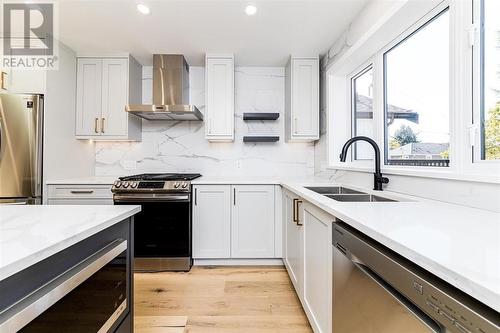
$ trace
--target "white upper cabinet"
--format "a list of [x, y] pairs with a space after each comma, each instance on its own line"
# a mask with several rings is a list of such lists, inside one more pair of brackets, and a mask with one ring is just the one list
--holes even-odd
[[275, 215], [274, 194], [274, 185], [236, 185], [231, 188], [233, 188], [232, 198], [233, 203], [232, 216], [232, 236], [231, 238], [232, 258], [274, 258], [274, 253], [275, 228], [274, 219]]
[[206, 97], [204, 120], [205, 120], [205, 131], [206, 139], [210, 141], [234, 141], [234, 55], [221, 55], [207, 54], [206, 57], [205, 77]]
[[142, 124], [141, 119], [129, 114], [125, 110], [125, 104], [141, 104], [142, 87], [141, 66], [131, 56], [125, 57], [79, 57], [77, 61], [77, 94], [75, 135], [79, 139], [116, 140], [141, 140]]
[[319, 57], [295, 57], [291, 56], [286, 68], [285, 97], [285, 136], [287, 141], [314, 141], [319, 139]]
[[193, 189], [194, 193], [193, 216], [193, 257], [196, 259], [206, 259], [231, 258], [231, 202], [230, 185], [195, 185]]

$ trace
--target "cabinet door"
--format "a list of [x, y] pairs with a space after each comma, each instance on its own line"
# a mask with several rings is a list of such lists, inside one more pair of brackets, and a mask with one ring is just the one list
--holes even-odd
[[232, 199], [233, 203], [232, 216], [232, 227], [231, 250], [232, 258], [274, 258], [274, 185], [238, 185], [233, 187]]
[[332, 238], [331, 219], [323, 212], [308, 204], [304, 205], [304, 287], [303, 294], [305, 310], [308, 315], [311, 324], [315, 332], [331, 332], [332, 296]]
[[319, 63], [317, 58], [311, 59], [292, 59], [292, 77], [291, 88], [292, 108], [291, 123], [292, 137], [301, 138], [301, 137], [314, 139], [319, 137]]
[[127, 136], [127, 131], [128, 114], [124, 110], [128, 100], [128, 59], [102, 59], [102, 109], [101, 130], [102, 136]]
[[76, 136], [96, 136], [100, 135], [100, 129], [102, 86], [102, 59], [86, 58], [84, 59], [78, 59], [77, 72], [77, 94], [76, 117]]
[[291, 280], [300, 299], [302, 296], [303, 270], [303, 227], [297, 224], [294, 215], [298, 214], [296, 208], [301, 211], [300, 206], [297, 205], [298, 198], [293, 197], [288, 192], [284, 196], [284, 209], [285, 241], [285, 265], [288, 271]]
[[207, 55], [206, 64], [206, 124], [206, 139], [211, 140], [232, 141], [234, 138], [234, 58], [222, 58], [216, 57], [212, 58]]
[[230, 185], [195, 185], [194, 190], [193, 219], [193, 258], [230, 258], [231, 252], [231, 202]]

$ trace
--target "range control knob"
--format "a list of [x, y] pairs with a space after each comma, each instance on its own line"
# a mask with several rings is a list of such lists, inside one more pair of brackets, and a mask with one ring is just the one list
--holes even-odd
[[122, 183], [121, 181], [115, 181], [114, 186], [117, 188], [121, 187]]
[[130, 184], [129, 182], [123, 182], [122, 186], [125, 188], [128, 188]]
[[180, 184], [179, 182], [175, 182], [174, 184], [174, 188], [179, 188]]
[[137, 188], [138, 184], [137, 182], [132, 182], [131, 187], [132, 188]]
[[182, 188], [187, 188], [188, 184], [187, 182], [183, 182], [182, 184]]

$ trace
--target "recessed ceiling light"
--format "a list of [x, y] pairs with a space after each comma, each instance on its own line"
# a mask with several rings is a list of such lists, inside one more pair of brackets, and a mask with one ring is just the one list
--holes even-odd
[[247, 5], [245, 8], [245, 13], [250, 16], [255, 15], [257, 11], [257, 7], [254, 5]]
[[143, 4], [137, 4], [137, 10], [142, 14], [146, 15], [150, 14], [150, 10], [149, 7]]

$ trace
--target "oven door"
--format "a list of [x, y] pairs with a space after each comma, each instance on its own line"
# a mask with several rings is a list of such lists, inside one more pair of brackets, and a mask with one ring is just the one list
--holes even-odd
[[114, 195], [114, 201], [115, 205], [141, 205], [142, 209], [134, 218], [134, 258], [176, 258], [191, 257], [191, 203], [189, 194], [153, 194], [149, 195], [132, 194], [128, 195]]

